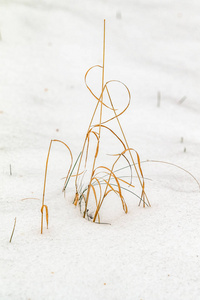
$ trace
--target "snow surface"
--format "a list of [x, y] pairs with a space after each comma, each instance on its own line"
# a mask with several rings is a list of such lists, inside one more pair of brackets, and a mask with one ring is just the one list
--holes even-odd
[[[187, 173], [168, 165], [153, 163], [143, 164], [144, 176], [152, 180], [146, 180], [146, 189], [152, 208], [138, 207], [138, 199], [126, 194], [126, 200], [129, 211], [127, 215], [122, 211], [119, 199], [111, 198], [102, 207], [103, 219], [112, 225], [100, 225], [89, 222], [82, 218], [78, 209], [73, 206], [74, 189], [72, 184], [68, 187], [66, 199], [61, 192], [63, 183], [60, 179], [65, 175], [70, 161], [63, 145], [53, 144], [47, 181], [46, 202], [49, 208], [49, 229], [40, 234], [40, 215], [41, 201], [35, 199], [21, 200], [28, 197], [41, 199], [42, 195], [45, 162], [50, 139], [61, 139], [69, 145], [76, 159], [80, 151], [95, 102], [84, 85], [84, 74], [90, 66], [102, 63], [102, 53], [103, 19], [106, 18], [106, 80], [118, 79], [126, 83], [132, 94], [131, 106], [121, 120], [130, 145], [138, 151], [142, 160], [150, 159], [167, 161], [177, 164], [191, 172], [196, 178], [200, 180], [200, 84], [200, 57], [200, 2], [193, 0], [174, 1], [166, 0], [126, 0], [122, 1], [100, 0], [67, 0], [0, 0], [0, 215], [0, 299], [136, 299], [140, 300], [181, 299], [200, 299], [200, 196], [197, 183]], [[13, 240], [9, 243], [15, 216], [17, 220]], [[161, 96], [160, 108], [156, 106], [159, 91]], [[120, 105], [120, 98], [114, 102]]]

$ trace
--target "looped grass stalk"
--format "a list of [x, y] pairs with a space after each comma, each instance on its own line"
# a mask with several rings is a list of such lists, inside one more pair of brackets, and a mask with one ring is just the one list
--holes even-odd
[[[86, 198], [85, 203], [85, 210], [83, 216], [84, 218], [86, 216], [88, 203], [90, 194], [90, 190], [92, 189], [96, 202], [96, 193], [92, 184], [94, 177], [97, 178], [95, 174], [98, 168], [102, 168], [107, 169], [109, 176], [108, 180], [103, 180], [106, 185], [104, 196], [99, 200], [97, 209], [93, 221], [95, 221], [96, 217], [105, 197], [110, 193], [110, 191], [115, 191], [115, 189], [111, 188], [110, 181], [113, 177], [115, 181], [118, 188], [116, 193], [119, 194], [121, 199], [123, 199], [119, 182], [130, 185], [128, 187], [135, 187], [132, 183], [132, 172], [131, 163], [134, 167], [142, 189], [141, 196], [144, 208], [147, 201], [149, 207], [150, 205], [149, 201], [145, 192], [145, 185], [144, 178], [140, 163], [140, 158], [138, 153], [133, 149], [129, 147], [127, 140], [120, 123], [119, 118], [128, 108], [130, 104], [131, 98], [130, 90], [128, 88], [124, 83], [118, 80], [109, 80], [104, 85], [105, 59], [105, 19], [104, 22], [104, 27], [103, 50], [103, 65], [95, 65], [88, 69], [85, 75], [85, 83], [92, 96], [97, 100], [97, 103], [92, 116], [88, 129], [82, 150], [75, 181], [76, 191], [76, 196], [78, 192], [78, 187], [77, 182], [80, 172], [83, 156], [84, 151], [85, 153], [84, 169], [86, 168], [88, 157], [89, 148], [90, 140], [90, 134], [92, 133], [97, 137], [96, 150], [94, 156], [93, 163], [90, 180], [88, 185]], [[111, 132], [114, 137], [118, 140], [123, 147], [123, 151], [118, 157], [114, 163], [111, 170], [104, 166], [96, 167], [96, 161], [99, 153], [100, 145], [100, 138], [102, 129], [105, 129]], [[121, 112], [117, 113], [117, 111], [114, 107], [110, 92], [109, 91], [109, 85], [113, 83], [117, 83], [122, 85], [127, 90], [128, 96], [128, 103], [124, 109]], [[102, 71], [102, 87], [101, 92], [99, 97], [94, 94], [87, 81], [88, 75], [94, 68], [100, 68]], [[129, 165], [131, 172], [131, 179], [130, 183], [122, 179], [117, 178], [114, 173], [114, 167], [117, 162], [122, 155], [127, 161]], [[118, 135], [109, 127], [105, 125], [107, 123], [115, 119], [116, 119], [118, 123], [122, 136], [122, 138]], [[113, 110], [114, 116], [106, 120], [102, 121], [103, 113], [103, 108], [106, 109]], [[97, 110], [100, 105], [99, 124], [92, 125], [94, 118], [97, 113]], [[106, 91], [110, 103], [108, 107], [108, 105], [104, 103], [103, 95]], [[137, 169], [135, 162], [133, 158], [132, 151], [136, 152], [138, 167]], [[131, 161], [126, 157], [125, 153], [129, 153]], [[98, 128], [98, 132], [94, 131], [94, 128]], [[108, 192], [108, 187], [112, 189], [109, 191]]]
[[[127, 86], [122, 82], [118, 80], [110, 80], [105, 83], [105, 21], [104, 19], [103, 42], [103, 58], [102, 65], [95, 65], [89, 68], [85, 74], [85, 85], [97, 102], [88, 127], [82, 149], [73, 167], [73, 157], [70, 148], [63, 142], [59, 140], [51, 140], [46, 162], [42, 203], [41, 214], [42, 212], [41, 225], [41, 234], [43, 231], [43, 210], [46, 209], [46, 214], [47, 226], [48, 228], [48, 209], [44, 202], [48, 164], [51, 147], [53, 141], [62, 143], [66, 146], [70, 154], [71, 162], [64, 184], [63, 191], [65, 192], [67, 186], [75, 168], [77, 164], [77, 169], [75, 177], [75, 194], [74, 203], [75, 207], [79, 203], [81, 208], [81, 201], [84, 200], [85, 206], [83, 217], [88, 216], [88, 204], [90, 196], [90, 191], [92, 191], [96, 205], [96, 210], [92, 221], [95, 222], [97, 217], [100, 224], [100, 219], [99, 212], [103, 202], [110, 192], [114, 192], [121, 200], [124, 212], [127, 213], [128, 209], [121, 190], [126, 190], [140, 198], [140, 203], [143, 202], [143, 206], [150, 206], [150, 204], [145, 191], [145, 183], [139, 155], [136, 150], [130, 148], [120, 122], [119, 118], [129, 107], [131, 100], [131, 93]], [[117, 156], [111, 168], [103, 165], [97, 166], [97, 160], [100, 150], [100, 145], [101, 135], [103, 130], [105, 130], [112, 134], [112, 137], [117, 140], [122, 148], [122, 152], [112, 156]], [[122, 86], [126, 91], [128, 95], [128, 102], [122, 110], [118, 111], [114, 106], [109, 89], [110, 85], [116, 83]], [[96, 68], [101, 68], [102, 74], [101, 91], [99, 97], [93, 92], [88, 83], [88, 74]], [[82, 191], [84, 185], [82, 183], [86, 170], [89, 157], [89, 151], [91, 140], [91, 133], [96, 137], [96, 148], [94, 152], [92, 167], [89, 181], [86, 188]], [[125, 159], [130, 169], [130, 182], [126, 181], [115, 174], [115, 167], [121, 156]], [[126, 185], [130, 188], [134, 188], [132, 181], [133, 176], [132, 171], [132, 166], [134, 166], [135, 172], [141, 186], [142, 190], [140, 197], [128, 189], [127, 189], [122, 185]], [[118, 121], [117, 122], [120, 130], [120, 134], [116, 134], [107, 124], [114, 120]], [[114, 115], [103, 121], [103, 113], [105, 109], [109, 110]], [[98, 123], [93, 125], [96, 114], [98, 113]], [[108, 105], [104, 101], [104, 93], [107, 93]], [[132, 152], [136, 153], [137, 163], [135, 163]], [[106, 178], [99, 176], [100, 172], [106, 174]], [[103, 191], [102, 185], [106, 185]], [[84, 171], [80, 170], [83, 165]], [[128, 153], [130, 157], [126, 157]]]

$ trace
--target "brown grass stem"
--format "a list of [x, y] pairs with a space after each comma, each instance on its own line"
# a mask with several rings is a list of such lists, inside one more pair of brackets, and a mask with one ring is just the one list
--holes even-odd
[[[144, 198], [144, 199], [142, 200], [145, 200], [145, 198], [145, 196], [148, 203], [150, 207], [151, 206], [145, 191], [144, 189], [145, 185], [144, 180], [141, 180], [137, 169], [132, 155], [131, 151], [129, 150], [129, 153], [134, 167], [137, 175], [138, 177], [138, 179], [142, 188], [142, 191], [141, 198]], [[120, 122], [115, 110], [114, 107], [109, 91], [106, 85], [106, 88], [109, 98], [111, 105], [113, 108], [113, 110], [117, 120], [119, 126], [125, 142], [128, 149], [129, 149], [130, 149], [125, 135]], [[143, 206], [144, 208], [145, 206], [145, 201], [144, 201], [143, 201]], [[143, 179], [143, 174], [141, 174], [142, 176]]]
[[92, 168], [90, 181], [88, 187], [86, 199], [85, 205], [85, 209], [83, 217], [85, 218], [86, 213], [87, 209], [88, 201], [90, 193], [90, 189], [93, 175], [96, 163], [96, 161], [98, 153], [99, 148], [99, 144], [101, 133], [101, 125], [102, 119], [103, 107], [102, 102], [103, 104], [103, 97], [104, 85], [105, 67], [105, 20], [104, 18], [104, 22], [103, 39], [103, 59], [102, 76], [102, 88], [101, 97], [100, 110], [99, 127], [99, 138], [97, 142], [96, 151], [94, 159]]
[[[57, 142], [61, 143], [66, 146], [66, 147], [69, 151], [71, 158], [71, 162], [70, 167], [67, 174], [64, 186], [65, 186], [66, 183], [72, 167], [73, 163], [73, 158], [72, 153], [70, 149], [67, 144], [60, 140], [54, 139], [55, 140], [51, 140], [50, 143], [47, 156], [45, 170], [44, 182], [43, 193], [42, 199], [41, 216], [41, 235], [43, 232], [43, 209], [45, 206], [46, 211], [46, 215], [47, 229], [48, 227], [48, 208], [45, 204], [44, 206], [44, 201], [46, 188], [47, 173], [48, 167], [49, 159], [51, 148], [53, 142]], [[64, 188], [63, 189], [64, 191]]]
[[22, 199], [21, 200], [21, 201], [28, 200], [42, 200], [38, 198], [24, 198]]
[[[48, 227], [48, 208], [44, 202], [46, 187], [47, 173], [50, 153], [53, 141], [63, 143], [67, 148], [71, 157], [71, 163], [64, 184], [63, 190], [64, 192], [71, 177], [75, 176], [75, 189], [76, 189], [74, 201], [75, 207], [79, 202], [80, 210], [81, 211], [82, 200], [85, 204], [83, 215], [84, 219], [87, 215], [91, 219], [92, 215], [88, 213], [88, 203], [91, 191], [92, 192], [96, 205], [96, 210], [93, 219], [93, 223], [98, 216], [98, 223], [100, 220], [99, 211], [105, 198], [112, 192], [118, 195], [121, 199], [123, 210], [127, 213], [128, 209], [122, 193], [122, 189], [127, 190], [140, 198], [140, 204], [143, 200], [143, 206], [150, 206], [150, 204], [145, 191], [145, 183], [139, 155], [133, 148], [130, 148], [126, 137], [121, 125], [119, 118], [129, 107], [131, 99], [131, 95], [127, 86], [122, 82], [118, 80], [112, 80], [105, 82], [105, 42], [106, 23], [104, 18], [103, 37], [103, 50], [102, 65], [94, 65], [87, 70], [84, 77], [86, 87], [97, 102], [91, 118], [82, 148], [82, 149], [73, 167], [73, 157], [70, 148], [63, 142], [59, 140], [51, 140], [46, 161], [42, 202], [41, 213], [41, 234], [43, 231], [43, 213], [45, 208], [46, 216], [47, 229]], [[100, 140], [103, 130], [104, 129], [111, 133], [113, 138], [117, 139], [122, 148], [122, 152], [119, 154], [113, 154], [117, 156], [111, 168], [109, 168], [103, 165], [97, 166], [97, 160], [100, 149]], [[111, 83], [119, 83], [128, 92], [128, 103], [119, 110], [115, 109], [109, 89]], [[96, 68], [101, 68], [101, 92], [99, 97], [96, 96], [88, 83], [88, 74]], [[130, 169], [130, 182], [117, 176], [116, 175], [114, 170], [116, 165], [121, 157], [125, 159]], [[93, 159], [91, 163], [91, 172], [89, 176], [89, 182], [83, 191], [83, 179], [87, 169], [86, 169], [89, 159], [91, 139], [91, 133], [96, 137], [95, 144], [96, 151], [94, 152]], [[136, 174], [142, 189], [141, 198], [134, 193], [123, 186], [126, 185], [132, 188], [136, 187], [132, 183], [133, 174], [132, 173], [132, 165], [134, 166]], [[120, 135], [116, 134], [107, 123], [115, 119], [116, 119], [120, 130]], [[103, 120], [104, 114], [103, 113], [106, 108], [111, 111], [112, 115]], [[103, 102], [105, 98], [104, 92], [107, 93], [108, 104]], [[72, 175], [76, 165], [77, 165], [76, 175]], [[97, 176], [101, 173], [107, 174], [102, 177]], [[102, 184], [106, 184], [104, 190], [102, 190]], [[135, 153], [137, 157], [137, 163], [135, 163]], [[98, 124], [95, 124], [97, 118]], [[134, 156], [131, 152], [135, 152]], [[146, 198], [147, 204], [145, 201]]]

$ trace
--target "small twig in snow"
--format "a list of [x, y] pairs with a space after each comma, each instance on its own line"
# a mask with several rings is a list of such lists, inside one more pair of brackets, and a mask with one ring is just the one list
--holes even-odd
[[121, 19], [122, 17], [122, 15], [120, 11], [117, 11], [116, 13], [116, 17], [117, 19]]
[[178, 102], [178, 104], [181, 104], [188, 98], [185, 96], [181, 98]]
[[160, 107], [161, 99], [161, 93], [159, 90], [157, 93], [157, 107]]
[[12, 176], [12, 168], [10, 163], [10, 176]]
[[11, 235], [9, 243], [10, 242], [11, 243], [13, 235], [15, 230], [16, 222], [16, 218], [15, 216], [14, 226], [13, 227], [12, 234]]

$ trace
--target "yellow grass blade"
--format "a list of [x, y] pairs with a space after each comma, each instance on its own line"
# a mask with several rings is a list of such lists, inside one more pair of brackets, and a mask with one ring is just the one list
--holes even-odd
[[80, 194], [76, 193], [74, 201], [74, 204], [76, 207], [79, 199], [79, 195]]
[[[103, 166], [100, 166], [98, 167], [94, 170], [94, 174], [95, 173], [97, 169], [104, 169], [108, 171], [109, 171], [110, 176], [109, 177], [108, 182], [107, 180], [107, 185], [105, 189], [105, 193], [102, 199], [99, 203], [93, 219], [93, 222], [95, 222], [97, 215], [100, 209], [104, 199], [107, 192], [108, 185], [113, 190], [114, 190], [111, 186], [109, 182], [110, 182], [111, 177], [112, 175], [115, 180], [118, 188], [118, 192], [121, 199], [122, 200], [123, 198], [121, 190], [121, 187], [119, 183], [118, 179], [112, 170], [107, 167]], [[123, 206], [124, 208], [124, 203]], [[123, 204], [123, 201], [122, 202]]]
[[46, 218], [47, 230], [48, 228], [48, 209], [47, 205], [42, 205], [41, 210], [42, 217], [41, 224], [41, 235], [43, 232], [43, 211], [45, 207], [46, 213]]
[[121, 143], [123, 146], [125, 150], [126, 148], [126, 147], [124, 143], [120, 138], [113, 130], [108, 127], [104, 125], [101, 125], [98, 124], [93, 126], [94, 127], [100, 127], [101, 126], [101, 127], [106, 129], [110, 131], [116, 138], [117, 136], [117, 138]]
[[[95, 198], [96, 206], [98, 205], [97, 202], [98, 204], [96, 192], [94, 187], [95, 186], [91, 185], [92, 190]], [[98, 221], [100, 224], [100, 217], [98, 212]]]

